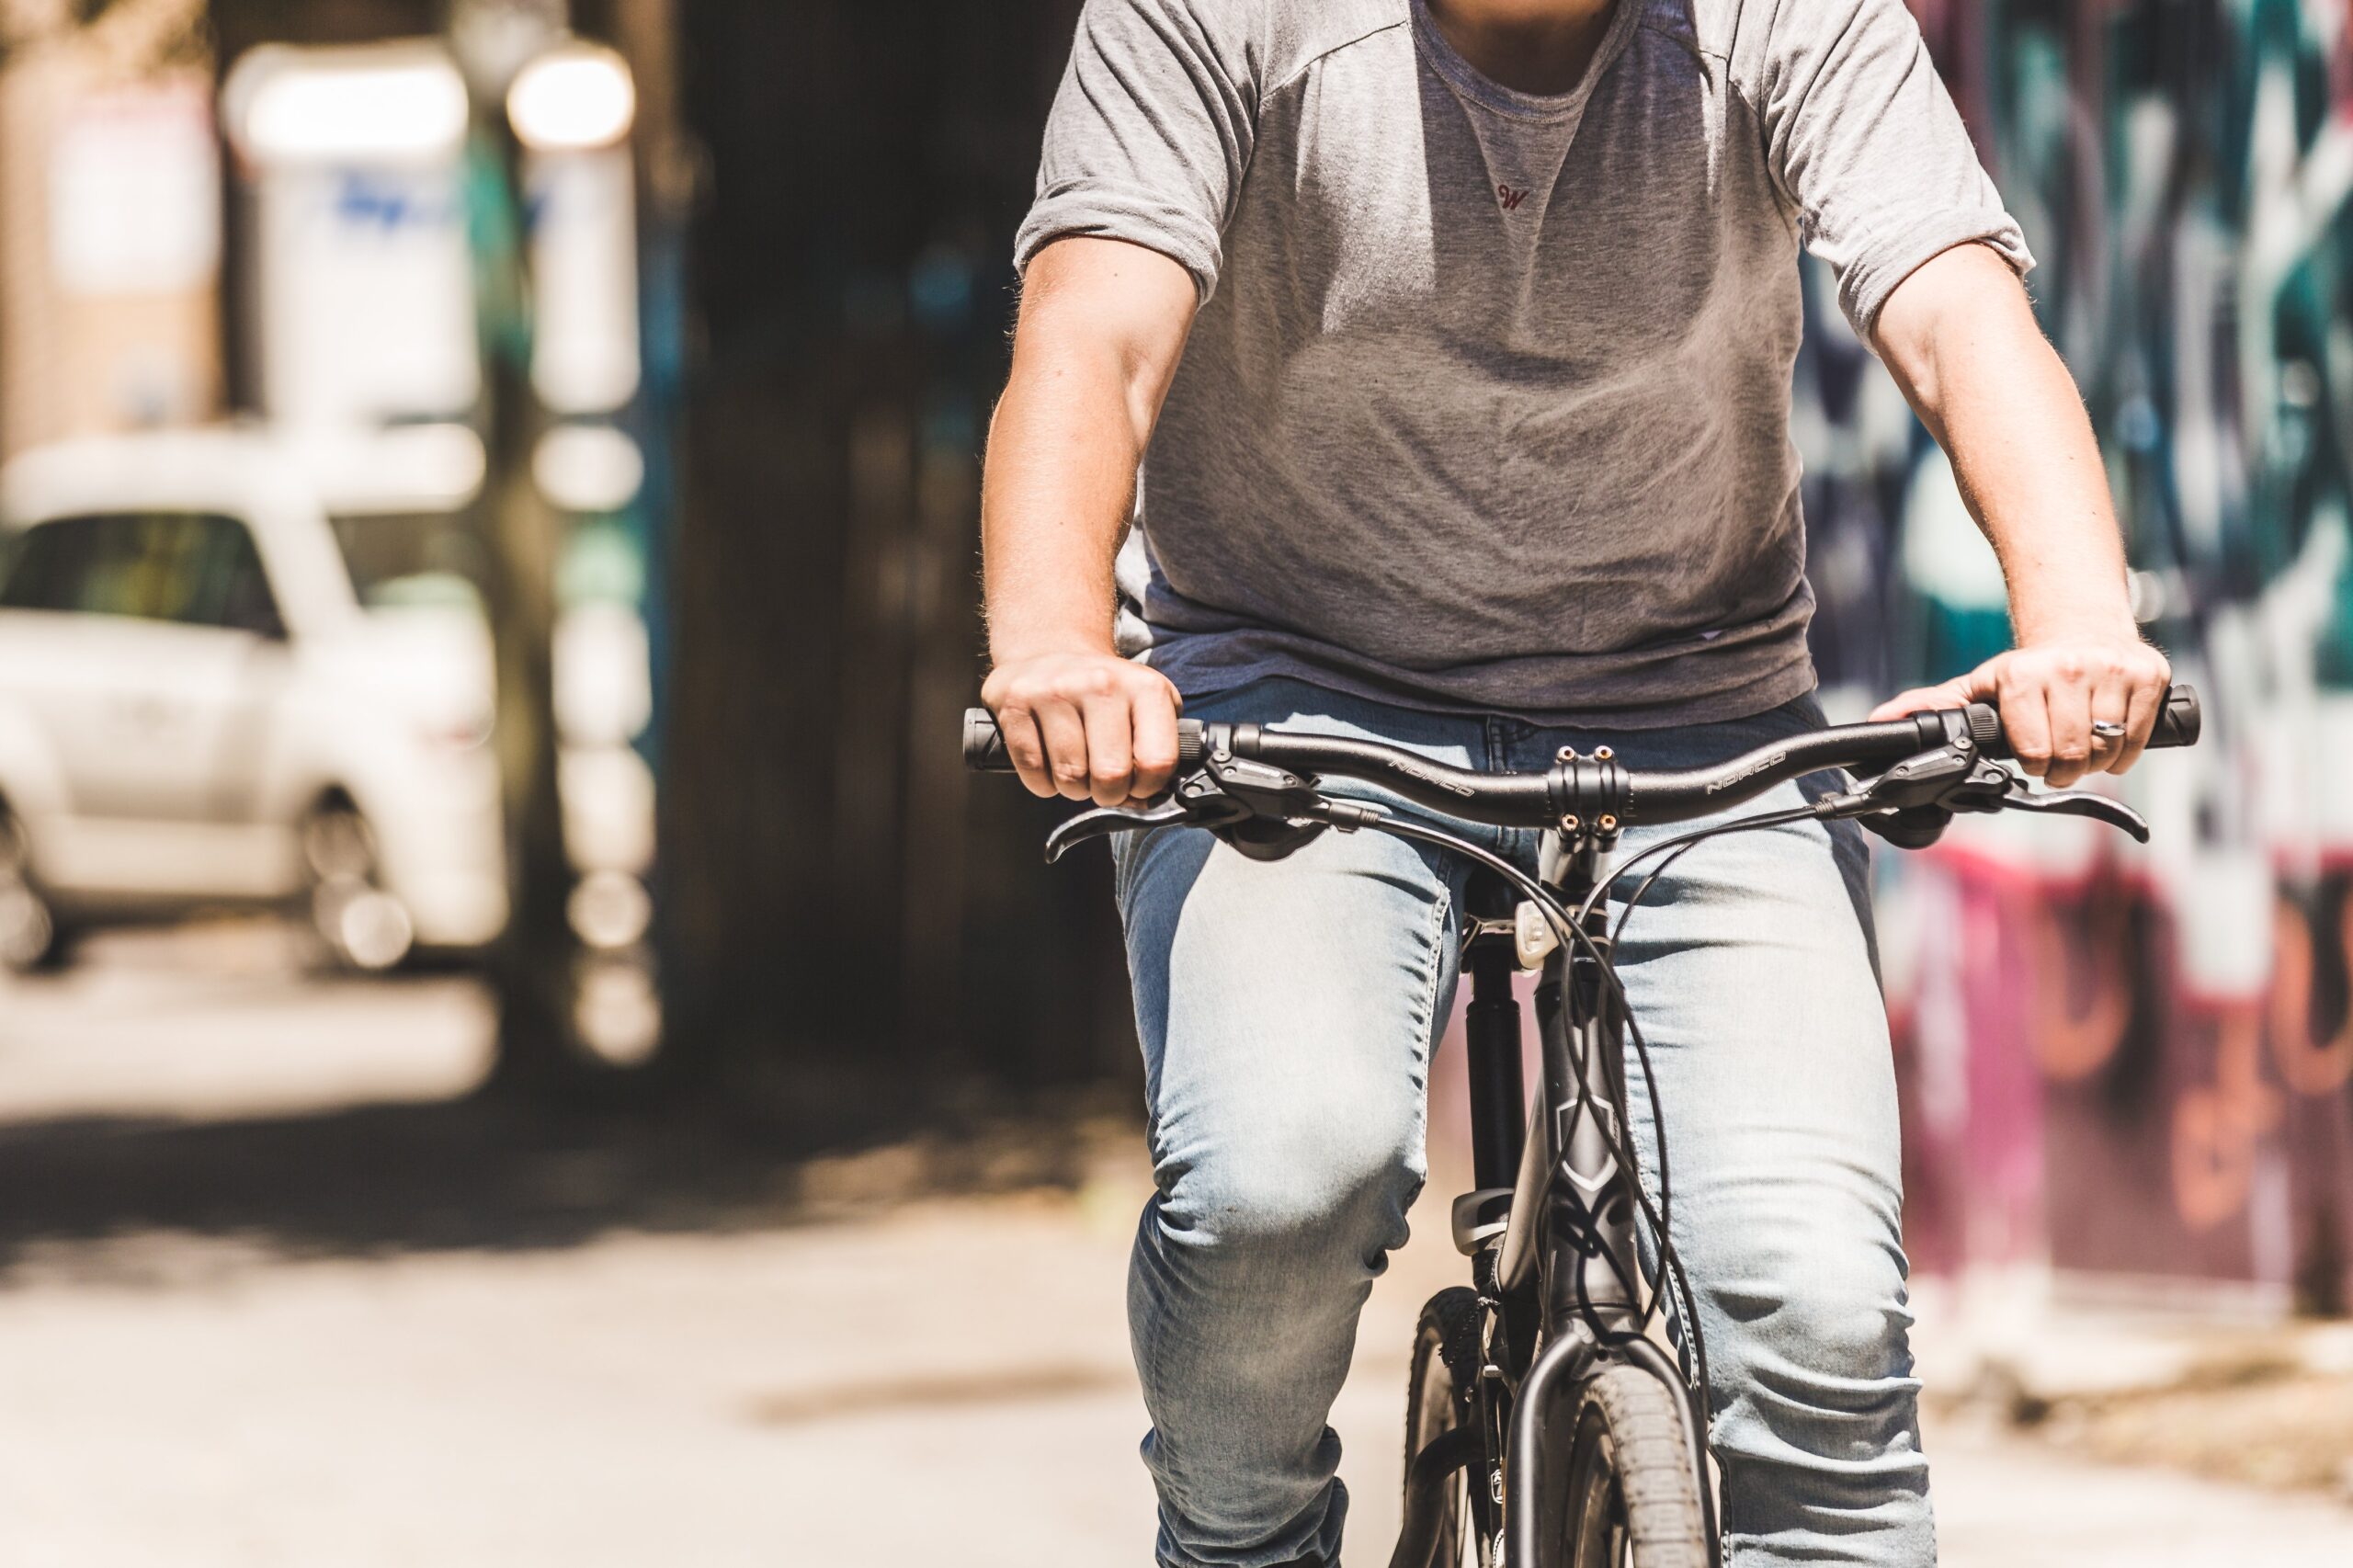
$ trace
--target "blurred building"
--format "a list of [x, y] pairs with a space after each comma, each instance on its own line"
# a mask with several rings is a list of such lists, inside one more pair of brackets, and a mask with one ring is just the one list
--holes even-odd
[[[1882, 907], [1910, 1127], [1910, 1233], [1915, 1259], [1928, 1268], [2042, 1274], [2105, 1290], [2212, 1290], [2256, 1304], [2344, 1311], [2353, 1210], [2353, 555], [2347, 538], [2353, 369], [2347, 289], [2353, 280], [2353, 56], [2336, 0], [2153, 0], [1964, 4], [1915, 4], [1996, 178], [2038, 253], [2037, 309], [2085, 388], [2131, 543], [2140, 614], [2209, 701], [2207, 742], [2192, 755], [2154, 758], [2123, 786], [2158, 827], [2148, 851], [2074, 824], [1971, 824], [1938, 853], [1888, 869]], [[1947, 468], [1831, 310], [1817, 307], [1801, 387], [1824, 676], [1854, 698], [1964, 669], [2006, 642], [1999, 573], [1969, 523]]]
[[[274, 613], [247, 626], [208, 622], [202, 593], [115, 594], [108, 572], [74, 565], [11, 595], [18, 629], [209, 637], [241, 691], [247, 746], [273, 756], [306, 745], [301, 706], [274, 700], [286, 670], [367, 659], [449, 668], [473, 720], [368, 705], [363, 681], [329, 728], [374, 739], [337, 749], [347, 758], [410, 744], [420, 728], [489, 782], [467, 812], [419, 835], [469, 845], [470, 917], [438, 925], [472, 949], [506, 931], [507, 1015], [585, 1057], [642, 1058], [661, 1038], [654, 950], [655, 556], [666, 525], [680, 347], [670, 6], [663, 0], [570, 7], [556, 0], [8, 0], [0, 23], [0, 444], [13, 456], [96, 435], [131, 438], [24, 472], [12, 497], [63, 494], [42, 476], [83, 471], [73, 506], [7, 519], [41, 556], [80, 562], [87, 540], [127, 540], [121, 572], [160, 581], [195, 570], [175, 539], [242, 540]], [[305, 767], [289, 790], [152, 801], [143, 816], [31, 782], [74, 748], [55, 726], [25, 721], [0, 772], [0, 824], [29, 858], [10, 895], [46, 894], [51, 930], [210, 898], [275, 904], [326, 874], [301, 847], [324, 814], [354, 815], [381, 852], [365, 876], [376, 906], [418, 903], [386, 869], [407, 801], [356, 759]], [[195, 826], [246, 835], [286, 874], [195, 877], [178, 852], [119, 869], [98, 897], [67, 865], [89, 835], [187, 838]], [[284, 567], [291, 535], [316, 535], [329, 583], [324, 603]], [[639, 48], [653, 71], [646, 118], [631, 61], [568, 29], [574, 18]], [[199, 449], [160, 434], [233, 418], [256, 438]], [[143, 708], [193, 733], [194, 705], [150, 690]], [[291, 497], [284, 506], [230, 506], [230, 492]], [[408, 941], [366, 944], [397, 960]]]
[[219, 301], [222, 248], [218, 154], [211, 111], [212, 74], [201, 0], [149, 0], [117, 7], [105, 25], [79, 28], [66, 0], [12, 0], [0, 17], [0, 457], [60, 438], [197, 422], [218, 415], [223, 394]]

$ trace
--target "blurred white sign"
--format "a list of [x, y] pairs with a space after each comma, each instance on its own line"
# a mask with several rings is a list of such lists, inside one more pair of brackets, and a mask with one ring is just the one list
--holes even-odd
[[472, 403], [480, 386], [472, 274], [460, 174], [453, 163], [443, 168], [308, 165], [265, 174], [260, 199], [264, 396], [271, 415], [290, 425], [369, 423], [404, 416], [460, 415]]
[[256, 194], [256, 311], [263, 400], [273, 419], [296, 426], [371, 426], [396, 419], [460, 415], [474, 403], [481, 384], [463, 160], [465, 85], [445, 49], [427, 41], [313, 50], [271, 46], [241, 60], [224, 90], [225, 119], [253, 170]]
[[633, 166], [626, 147], [535, 154], [528, 170], [531, 215], [530, 263], [535, 311], [532, 379], [543, 404], [558, 414], [607, 414], [625, 406], [636, 393], [640, 370]]
[[219, 156], [208, 96], [191, 83], [174, 83], [109, 91], [69, 102], [54, 130], [49, 162], [49, 218], [52, 268], [63, 291], [85, 295], [166, 293], [211, 284], [221, 255]]

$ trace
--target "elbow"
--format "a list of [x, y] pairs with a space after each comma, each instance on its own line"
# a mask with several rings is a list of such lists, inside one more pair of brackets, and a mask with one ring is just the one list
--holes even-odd
[[2023, 283], [2007, 260], [1985, 245], [1967, 243], [1936, 256], [1904, 279], [1887, 298], [1872, 328], [1871, 345], [1925, 422], [1937, 429], [1951, 382], [1966, 370], [1971, 358], [2012, 344], [2015, 350], [2051, 352], [2036, 323]]
[[1938, 324], [1909, 318], [1892, 332], [1884, 312], [1870, 345], [1886, 368], [1915, 413], [1941, 444], [1943, 437], [1945, 380], [1940, 363]]

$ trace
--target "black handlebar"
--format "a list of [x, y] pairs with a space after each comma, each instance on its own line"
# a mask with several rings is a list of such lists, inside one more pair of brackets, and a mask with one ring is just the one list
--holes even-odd
[[[1016, 769], [993, 713], [983, 708], [971, 708], [965, 713], [962, 749], [966, 766], [972, 771], [989, 773], [1014, 773]], [[1196, 766], [1203, 753], [1203, 722], [1196, 720], [1180, 720], [1178, 724], [1179, 743], [1178, 770], [1188, 770]]]
[[[961, 752], [967, 767], [975, 772], [995, 773], [1013, 771], [1013, 764], [1005, 745], [1003, 735], [994, 714], [988, 709], [976, 707], [966, 710]], [[1189, 726], [1198, 737], [1199, 721], [1180, 721], [1180, 732]]]
[[[1829, 768], [1877, 771], [1965, 738], [1988, 757], [2013, 755], [1995, 710], [1977, 703], [1962, 709], [1930, 710], [1891, 721], [1824, 729], [1769, 744], [1713, 767], [1674, 771], [1634, 771], [1611, 756], [1563, 758], [1542, 773], [1496, 774], [1451, 767], [1399, 748], [1368, 742], [1267, 730], [1256, 725], [1179, 721], [1180, 772], [1220, 754], [1308, 775], [1339, 775], [1380, 785], [1446, 816], [1502, 826], [1552, 826], [1574, 816], [1658, 824], [1690, 820], [1753, 798], [1781, 782]], [[2148, 744], [2154, 748], [2192, 745], [2202, 730], [2199, 699], [2191, 687], [2171, 687]], [[964, 755], [968, 766], [980, 772], [1015, 771], [993, 715], [974, 708], [965, 717]]]

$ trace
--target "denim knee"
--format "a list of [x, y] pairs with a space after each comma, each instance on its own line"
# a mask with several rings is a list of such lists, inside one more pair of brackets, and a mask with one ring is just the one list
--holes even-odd
[[1762, 1389], [1803, 1402], [1813, 1418], [1836, 1412], [1876, 1413], [1891, 1395], [1908, 1395], [1912, 1369], [1907, 1334], [1910, 1320], [1898, 1295], [1859, 1283], [1842, 1289], [1834, 1279], [1802, 1283], [1778, 1307], [1759, 1335], [1768, 1348], [1749, 1369]]
[[1336, 1084], [1325, 1093], [1304, 1099], [1254, 1103], [1241, 1123], [1169, 1149], [1159, 1164], [1159, 1226], [1172, 1243], [1241, 1257], [1353, 1259], [1374, 1270], [1405, 1238], [1404, 1215], [1424, 1181], [1422, 1112], [1410, 1096], [1354, 1093]]
[[1908, 1343], [1909, 1322], [1899, 1271], [1824, 1266], [1836, 1254], [1825, 1250], [1806, 1259], [1786, 1258], [1770, 1272], [1745, 1276], [1769, 1284], [1712, 1290], [1721, 1325], [1708, 1345], [1719, 1393], [1731, 1401], [1715, 1432], [1720, 1447], [1745, 1460], [1781, 1464], [1906, 1468], [1919, 1461], [1911, 1439], [1917, 1390]]

